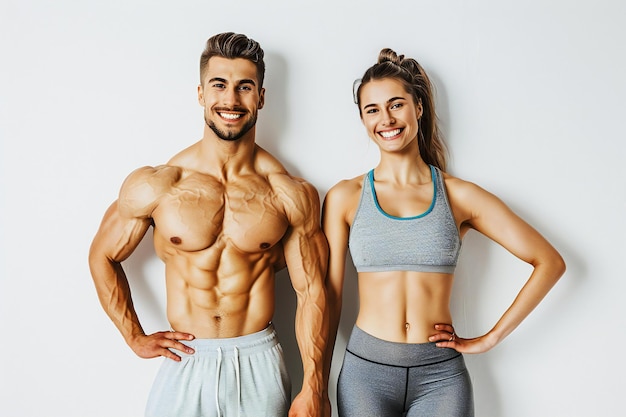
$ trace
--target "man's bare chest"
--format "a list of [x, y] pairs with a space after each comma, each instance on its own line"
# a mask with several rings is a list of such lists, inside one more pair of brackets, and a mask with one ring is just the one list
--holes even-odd
[[230, 245], [244, 252], [253, 253], [267, 250], [279, 242], [287, 230], [288, 222], [269, 184], [261, 178], [251, 177], [233, 182], [223, 183], [209, 178], [196, 176], [182, 180], [162, 195], [153, 214], [155, 232], [171, 245], [185, 251], [197, 251], [206, 249], [216, 245], [226, 246]]

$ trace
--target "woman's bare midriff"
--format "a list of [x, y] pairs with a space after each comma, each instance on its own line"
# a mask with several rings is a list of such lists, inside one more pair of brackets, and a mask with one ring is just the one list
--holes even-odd
[[359, 273], [359, 294], [360, 306], [356, 324], [360, 329], [380, 339], [402, 343], [428, 343], [428, 337], [436, 333], [434, 326], [439, 323], [452, 323], [449, 305], [453, 281], [453, 274], [406, 271], [388, 271]]

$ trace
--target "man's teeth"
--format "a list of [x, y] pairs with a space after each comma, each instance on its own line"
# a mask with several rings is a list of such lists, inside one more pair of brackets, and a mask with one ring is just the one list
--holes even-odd
[[225, 113], [220, 113], [220, 116], [226, 119], [230, 119], [232, 120], [240, 118], [243, 115], [239, 114]]
[[397, 129], [390, 131], [380, 132], [381, 136], [382, 136], [385, 138], [389, 138], [399, 134], [401, 131], [401, 129]]

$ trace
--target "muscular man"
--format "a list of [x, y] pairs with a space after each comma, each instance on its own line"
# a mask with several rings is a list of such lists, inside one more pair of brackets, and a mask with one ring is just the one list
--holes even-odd
[[[198, 101], [204, 109], [205, 126], [202, 139], [176, 155], [166, 165], [139, 168], [128, 176], [121, 188], [119, 197], [108, 209], [92, 244], [89, 261], [100, 302], [133, 351], [142, 358], [166, 357], [151, 392], [146, 411], [146, 416], [287, 416], [321, 416], [329, 406], [323, 367], [328, 328], [324, 280], [328, 257], [326, 241], [320, 227], [318, 193], [311, 185], [288, 174], [278, 161], [255, 143], [255, 126], [258, 111], [264, 104], [264, 52], [257, 42], [241, 34], [223, 33], [210, 38], [201, 57]], [[133, 307], [128, 281], [121, 263], [131, 255], [151, 225], [153, 229], [155, 251], [165, 264], [167, 299], [167, 316], [172, 330], [146, 335]], [[297, 296], [296, 335], [303, 363], [304, 377], [302, 389], [290, 406], [290, 384], [279, 345], [271, 321], [274, 310], [274, 273], [286, 265]]]

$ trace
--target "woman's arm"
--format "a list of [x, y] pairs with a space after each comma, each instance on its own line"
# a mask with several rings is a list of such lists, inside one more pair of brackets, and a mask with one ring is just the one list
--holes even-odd
[[444, 325], [437, 326], [437, 330], [442, 330], [446, 333], [437, 333], [431, 337], [431, 341], [438, 341], [438, 346], [454, 348], [460, 352], [475, 353], [485, 352], [498, 344], [516, 328], [536, 307], [565, 272], [565, 262], [555, 248], [537, 231], [518, 216], [497, 197], [474, 184], [455, 179], [446, 180], [450, 200], [456, 217], [462, 228], [471, 228], [476, 230], [502, 246], [515, 256], [533, 267], [533, 271], [511, 305], [500, 318], [492, 329], [484, 335], [473, 339], [456, 338], [450, 342], [451, 327]]

